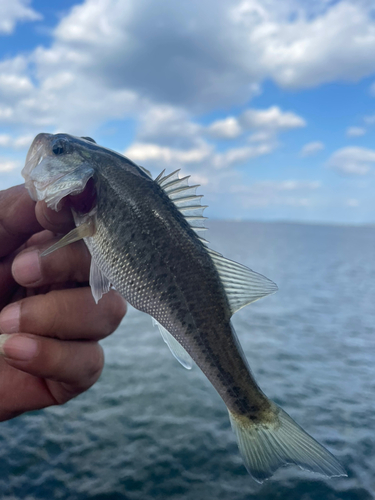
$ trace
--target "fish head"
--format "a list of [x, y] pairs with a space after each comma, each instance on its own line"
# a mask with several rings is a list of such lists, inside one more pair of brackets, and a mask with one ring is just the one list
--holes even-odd
[[34, 139], [27, 154], [25, 165], [21, 173], [25, 179], [25, 185], [34, 201], [44, 200], [48, 206], [56, 210], [61, 209], [61, 200], [69, 195], [77, 195], [83, 192], [89, 179], [94, 176], [95, 171], [92, 160], [92, 153], [89, 146], [97, 146], [94, 140], [90, 138], [80, 138], [65, 134], [56, 134], [40, 133]]

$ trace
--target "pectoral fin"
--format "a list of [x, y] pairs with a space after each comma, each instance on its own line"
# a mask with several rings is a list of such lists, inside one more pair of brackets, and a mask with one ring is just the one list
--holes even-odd
[[56, 243], [44, 251], [41, 255], [43, 257], [53, 252], [70, 244], [80, 240], [86, 237], [94, 236], [96, 230], [94, 220], [91, 218], [85, 222], [71, 231], [60, 240]]
[[96, 303], [100, 300], [102, 296], [110, 290], [110, 282], [97, 265], [92, 257], [90, 271], [90, 280], [89, 282], [91, 287], [91, 291], [93, 296]]

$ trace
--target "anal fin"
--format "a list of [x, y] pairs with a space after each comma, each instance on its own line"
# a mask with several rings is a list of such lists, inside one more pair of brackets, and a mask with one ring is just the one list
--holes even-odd
[[176, 339], [158, 322], [152, 317], [153, 325], [158, 326], [159, 330], [164, 341], [168, 346], [172, 354], [179, 362], [183, 367], [189, 370], [193, 367], [193, 361], [191, 357]]

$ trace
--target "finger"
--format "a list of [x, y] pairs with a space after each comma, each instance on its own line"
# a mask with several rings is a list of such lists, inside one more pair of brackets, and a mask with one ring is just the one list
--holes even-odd
[[74, 282], [87, 282], [89, 278], [90, 265], [91, 259], [89, 252], [83, 241], [77, 242], [60, 249], [46, 256], [41, 257], [40, 254], [59, 239], [53, 239], [35, 247], [30, 247], [19, 254], [15, 259], [12, 266], [12, 273], [15, 280], [21, 285], [27, 287], [38, 287], [57, 283]]
[[[42, 227], [51, 231], [55, 233], [66, 233], [75, 227], [75, 226], [71, 210], [66, 202], [58, 212], [47, 207], [46, 203], [43, 201], [39, 201], [36, 205], [35, 211], [37, 219]], [[63, 198], [62, 202], [63, 204], [65, 200]]]
[[7, 255], [23, 244], [32, 234], [41, 230], [42, 228], [38, 222], [35, 215], [35, 203], [30, 197], [23, 184], [0, 192], [0, 257]]
[[14, 255], [12, 254], [0, 260], [0, 310], [9, 302], [9, 298], [14, 294], [17, 288], [19, 288], [12, 275], [11, 271]]
[[27, 411], [35, 410], [47, 407], [56, 404], [56, 400], [52, 395], [44, 379], [35, 377], [17, 369], [9, 365], [1, 355], [0, 357], [0, 399], [2, 403], [0, 407], [0, 421], [8, 420], [17, 416]]
[[112, 333], [119, 325], [126, 312], [126, 302], [114, 289], [103, 296], [101, 300], [96, 305], [89, 287], [80, 288], [52, 291], [44, 295], [32, 296], [9, 305], [3, 309], [0, 315], [0, 329], [2, 333], [9, 333], [24, 332], [63, 339], [100, 340]]
[[56, 239], [56, 234], [48, 230], [45, 230], [34, 234], [29, 238], [25, 244], [25, 247], [28, 248], [36, 246], [40, 246], [44, 244], [48, 244], [48, 242], [57, 240]]
[[99, 377], [104, 364], [103, 350], [97, 342], [81, 341], [64, 341], [27, 334], [0, 335], [0, 354], [4, 355], [4, 360], [11, 366], [36, 377], [40, 377], [45, 379], [52, 394], [58, 404], [65, 402], [93, 385]]

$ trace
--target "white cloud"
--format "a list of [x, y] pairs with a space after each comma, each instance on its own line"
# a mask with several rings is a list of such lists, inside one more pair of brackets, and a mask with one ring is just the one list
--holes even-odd
[[252, 134], [248, 137], [248, 141], [252, 143], [263, 142], [268, 142], [272, 140], [273, 140], [274, 136], [273, 132], [269, 130], [267, 131], [262, 131], [256, 132]]
[[[257, 164], [252, 160], [276, 149], [279, 133], [307, 125], [297, 110], [282, 110], [277, 105], [264, 109], [247, 109], [243, 114], [233, 112], [247, 105], [266, 80], [288, 89], [300, 89], [342, 80], [356, 81], [375, 72], [375, 20], [370, 0], [347, 0], [307, 2], [303, 0], [191, 0], [187, 2], [139, 0], [82, 0], [58, 24], [48, 44], [21, 56], [0, 61], [0, 130], [15, 130], [14, 137], [0, 134], [0, 146], [15, 149], [25, 147], [34, 131], [59, 131], [89, 136], [100, 125], [127, 118], [136, 126], [135, 141], [126, 151], [134, 160], [162, 169], [166, 165], [172, 168], [186, 167], [205, 184], [214, 170], [208, 189], [212, 189], [212, 182], [221, 183], [226, 191], [245, 169], [226, 168], [239, 164]], [[329, 165], [343, 173], [366, 174], [374, 163], [373, 150], [358, 148], [344, 148], [332, 154]], [[263, 193], [276, 193], [276, 202], [307, 207], [316, 188], [288, 183], [254, 186]], [[26, 0], [15, 0], [0, 7], [0, 32], [13, 31], [16, 22], [36, 20], [38, 15]], [[322, 148], [317, 142], [307, 144], [300, 154], [313, 154]], [[222, 119], [206, 124], [213, 109], [221, 109]], [[233, 138], [233, 146], [223, 151], [217, 140]], [[375, 123], [375, 116], [367, 116], [362, 125]], [[4, 159], [5, 170], [12, 168]], [[8, 19], [8, 28], [1, 24]]]
[[10, 1], [2, 1], [0, 4], [0, 33], [6, 34], [10, 34], [14, 31], [15, 25], [19, 22], [40, 20], [42, 16], [30, 7], [29, 8], [30, 0], [12, 0]]
[[374, 72], [374, 61], [372, 57], [375, 47], [375, 29], [371, 2], [348, 0], [329, 4], [323, 1], [299, 3], [291, 1], [279, 3], [273, 2], [262, 3], [252, 0], [243, 0], [234, 12], [239, 31], [246, 25], [247, 33], [243, 41], [259, 53], [258, 65], [281, 86], [295, 88], [309, 87], [339, 79], [355, 81]]
[[366, 133], [366, 129], [362, 127], [348, 127], [346, 131], [346, 135], [349, 137], [358, 137], [362, 136]]
[[29, 92], [33, 87], [31, 81], [28, 77], [24, 76], [9, 75], [2, 73], [0, 76], [0, 92], [5, 93], [20, 94]]
[[22, 135], [24, 136], [15, 137], [11, 143], [11, 147], [15, 149], [22, 149], [29, 148], [35, 136], [31, 135]]
[[0, 61], [0, 92], [1, 97], [0, 102], [2, 101], [11, 106], [15, 104], [20, 98], [29, 97], [32, 92], [34, 87], [30, 78], [28, 75], [28, 61], [26, 57], [22, 56], [17, 56], [12, 59], [8, 59]]
[[245, 111], [237, 117], [231, 116], [214, 122], [207, 127], [207, 132], [213, 137], [220, 139], [233, 139], [238, 137], [245, 131], [249, 129], [256, 129], [260, 131], [249, 137], [250, 142], [269, 141], [272, 135], [289, 129], [298, 128], [306, 126], [305, 120], [301, 117], [292, 112], [284, 112], [277, 106], [272, 106], [267, 109], [249, 109]]
[[198, 173], [195, 173], [190, 176], [190, 180], [189, 184], [192, 185], [207, 186], [210, 182], [210, 178], [206, 175], [202, 175]]
[[15, 138], [8, 134], [0, 134], [0, 146], [14, 149], [18, 150], [19, 149], [24, 149], [29, 147], [34, 137], [34, 136], [30, 135], [26, 135], [17, 137]]
[[375, 81], [370, 87], [370, 93], [375, 96]]
[[[215, 121], [207, 126], [203, 126], [192, 121], [191, 116], [183, 109], [162, 105], [152, 107], [142, 115], [139, 125], [135, 142], [124, 153], [138, 163], [149, 163], [147, 167], [152, 167], [152, 161], [180, 167], [200, 164], [218, 169], [223, 169], [238, 164], [242, 164], [253, 158], [271, 153], [278, 145], [276, 138], [277, 134], [287, 129], [304, 125], [304, 119], [290, 112], [285, 112], [275, 106], [265, 110], [255, 109], [249, 109], [237, 117], [231, 116]], [[223, 152], [219, 152], [215, 143], [207, 141], [207, 137], [211, 139], [229, 139], [240, 138], [240, 144]], [[244, 133], [250, 128], [257, 131], [249, 138], [244, 137]]]
[[[169, 107], [190, 113], [210, 111], [219, 104], [222, 108], [245, 103], [257, 92], [262, 81], [270, 79], [285, 87], [301, 88], [339, 80], [356, 80], [375, 71], [375, 24], [369, 1], [344, 0], [330, 4], [323, 0], [312, 2], [246, 0], [229, 2], [222, 0], [192, 0], [181, 7], [171, 0], [156, 4], [150, 0], [87, 0], [72, 9], [56, 27], [50, 48], [40, 47], [30, 55], [0, 63], [0, 124], [12, 123], [36, 129], [56, 127], [76, 133], [94, 128], [105, 120], [140, 117], [151, 107]], [[234, 116], [212, 124], [210, 132], [218, 138], [236, 138], [243, 127], [272, 127], [283, 130], [304, 125], [304, 120], [293, 113], [283, 113], [274, 105], [270, 110], [251, 110], [240, 119]], [[27, 1], [15, 0], [5, 9], [17, 11], [18, 19], [36, 19], [37, 14], [29, 8]], [[141, 141], [153, 142], [150, 131]], [[9, 19], [4, 11], [2, 18]], [[33, 79], [29, 78], [32, 67]]]
[[211, 152], [211, 148], [206, 144], [202, 142], [201, 147], [184, 150], [176, 149], [168, 147], [162, 147], [157, 144], [147, 143], [134, 143], [123, 153], [134, 161], [142, 164], [149, 161], [156, 162], [161, 162], [165, 165], [184, 165], [200, 163], [208, 158]]
[[278, 106], [273, 106], [265, 110], [253, 109], [249, 109], [242, 114], [240, 118], [240, 123], [244, 126], [248, 128], [268, 129], [275, 130], [284, 130], [306, 126], [305, 120], [292, 112], [282, 112]]
[[242, 133], [242, 129], [238, 122], [237, 118], [231, 116], [226, 118], [222, 120], [218, 120], [212, 123], [207, 129], [208, 133], [212, 136], [219, 139], [233, 139], [238, 137]]
[[270, 153], [274, 146], [267, 144], [262, 144], [235, 148], [231, 148], [222, 153], [216, 152], [214, 147], [201, 139], [199, 146], [188, 149], [178, 149], [160, 145], [153, 143], [134, 143], [123, 153], [137, 163], [153, 168], [169, 166], [178, 168], [200, 166], [209, 169], [213, 168], [218, 169], [224, 169], [232, 166], [236, 164], [244, 163], [250, 159]]
[[333, 153], [328, 161], [328, 166], [338, 171], [339, 173], [353, 175], [364, 175], [368, 173], [375, 162], [375, 150], [357, 147], [346, 147], [341, 149], [340, 149]]
[[121, 89], [114, 89], [110, 92], [106, 91], [100, 84], [74, 70], [68, 71], [63, 70], [51, 73], [44, 79], [40, 79], [39, 85], [33, 84], [28, 76], [28, 61], [23, 57], [18, 57], [14, 59], [0, 62], [0, 124], [4, 126], [13, 125], [35, 132], [48, 128], [48, 132], [57, 129], [77, 134], [95, 127], [104, 120], [111, 119], [119, 119], [136, 112], [141, 113], [145, 108], [144, 101], [132, 91]]
[[[88, 123], [97, 123], [103, 120], [133, 115], [140, 103], [148, 102], [193, 110], [208, 110], [217, 105], [225, 106], [248, 101], [264, 79], [272, 79], [283, 86], [299, 88], [312, 86], [339, 79], [356, 80], [375, 71], [375, 25], [370, 6], [365, 2], [344, 0], [330, 5], [323, 1], [300, 4], [290, 0], [286, 2], [251, 0], [228, 2], [223, 0], [191, 1], [181, 9], [173, 0], [165, 0], [162, 5], [146, 0], [130, 0], [126, 3], [115, 0], [87, 0], [72, 9], [61, 21], [54, 33], [54, 40], [50, 48], [38, 48], [29, 60], [35, 65], [38, 88], [33, 90], [27, 73], [19, 74], [14, 88], [29, 93], [29, 100], [20, 104], [14, 114], [14, 121], [22, 120], [21, 108], [26, 107], [25, 122], [31, 116], [26, 104], [34, 103], [33, 110], [39, 109], [39, 122], [86, 127]], [[213, 127], [219, 133], [235, 136], [239, 129], [235, 121]], [[277, 120], [278, 108], [272, 107], [268, 115], [249, 114], [248, 121]], [[303, 126], [292, 113], [280, 126]], [[71, 111], [60, 103], [62, 92], [71, 106]], [[11, 4], [27, 6], [19, 0]], [[10, 84], [4, 75], [4, 85]], [[96, 101], [104, 101], [103, 107]]]
[[219, 169], [226, 168], [236, 164], [240, 164], [244, 163], [249, 160], [263, 155], [268, 154], [274, 149], [274, 145], [270, 144], [261, 144], [253, 146], [248, 146], [230, 149], [223, 153], [216, 153], [211, 160], [214, 167]]
[[193, 121], [190, 115], [183, 109], [165, 105], [151, 106], [142, 113], [140, 117], [137, 133], [137, 140], [141, 142], [158, 142], [159, 144], [182, 148], [196, 146], [203, 127]]
[[306, 144], [302, 147], [300, 154], [300, 156], [305, 157], [314, 155], [320, 151], [324, 149], [324, 145], [322, 142], [318, 141], [314, 141]]

